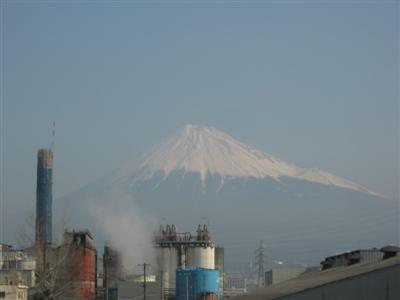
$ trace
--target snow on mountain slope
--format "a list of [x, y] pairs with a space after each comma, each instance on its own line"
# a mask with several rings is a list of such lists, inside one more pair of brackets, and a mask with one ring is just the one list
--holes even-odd
[[197, 126], [188, 124], [182, 129], [142, 159], [136, 167], [140, 175], [134, 177], [134, 181], [151, 179], [155, 174], [162, 173], [165, 179], [172, 171], [196, 172], [200, 174], [201, 183], [204, 187], [207, 174], [218, 175], [224, 178], [250, 177], [259, 178], [271, 177], [278, 181], [280, 177], [284, 176], [296, 178], [327, 185], [340, 187], [377, 195], [373, 192], [357, 184], [318, 169], [306, 169], [281, 160], [269, 154], [250, 147], [236, 140], [227, 134], [211, 127]]

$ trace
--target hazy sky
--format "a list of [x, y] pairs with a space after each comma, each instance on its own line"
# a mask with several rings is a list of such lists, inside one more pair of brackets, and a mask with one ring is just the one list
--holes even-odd
[[3, 193], [7, 216], [18, 216], [23, 206], [34, 205], [36, 173], [36, 150], [51, 143], [51, 122], [56, 121], [55, 195], [65, 195], [119, 166], [132, 155], [138, 155], [187, 123], [207, 125], [219, 128], [245, 143], [251, 144], [280, 158], [305, 167], [318, 167], [351, 180], [390, 197], [398, 197], [399, 133], [399, 7], [398, 1], [352, 1], [348, 2], [300, 1], [201, 2], [87, 1], [2, 1], [3, 105], [2, 117]]

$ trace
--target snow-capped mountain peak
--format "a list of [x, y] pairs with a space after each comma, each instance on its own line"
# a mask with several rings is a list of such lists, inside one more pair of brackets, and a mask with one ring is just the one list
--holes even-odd
[[269, 154], [246, 145], [236, 140], [229, 135], [215, 128], [188, 124], [143, 158], [137, 166], [139, 173], [134, 180], [150, 180], [155, 174], [162, 173], [166, 177], [174, 171], [193, 172], [199, 172], [202, 186], [204, 186], [207, 175], [218, 175], [224, 178], [232, 178], [245, 177], [260, 178], [271, 177], [278, 181], [280, 177], [286, 176], [318, 183], [356, 190], [372, 194], [374, 193], [361, 186], [329, 173], [315, 168], [309, 169], [303, 168], [281, 160]]

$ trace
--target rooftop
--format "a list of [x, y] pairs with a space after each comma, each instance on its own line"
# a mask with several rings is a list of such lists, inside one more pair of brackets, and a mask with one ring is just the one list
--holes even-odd
[[363, 274], [395, 266], [400, 265], [400, 257], [395, 257], [377, 262], [356, 264], [351, 266], [346, 267], [332, 268], [327, 270], [307, 273], [294, 279], [259, 289], [253, 292], [236, 297], [235, 300], [264, 300], [277, 299], [277, 298], [293, 294], [304, 290], [318, 287], [327, 284], [348, 278], [354, 277]]

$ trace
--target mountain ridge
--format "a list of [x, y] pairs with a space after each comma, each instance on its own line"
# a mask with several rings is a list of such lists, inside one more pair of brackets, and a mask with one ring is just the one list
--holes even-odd
[[187, 124], [147, 154], [133, 166], [126, 166], [117, 172], [120, 178], [128, 178], [131, 185], [148, 180], [161, 173], [163, 181], [174, 171], [180, 171], [184, 174], [192, 172], [199, 173], [201, 186], [204, 190], [207, 175], [221, 175], [221, 186], [226, 179], [245, 177], [254, 178], [265, 178], [270, 177], [279, 182], [281, 177], [290, 177], [333, 186], [350, 189], [369, 194], [384, 197], [379, 194], [353, 182], [317, 168], [304, 168], [282, 160], [268, 153], [242, 143], [224, 132], [212, 127]]

